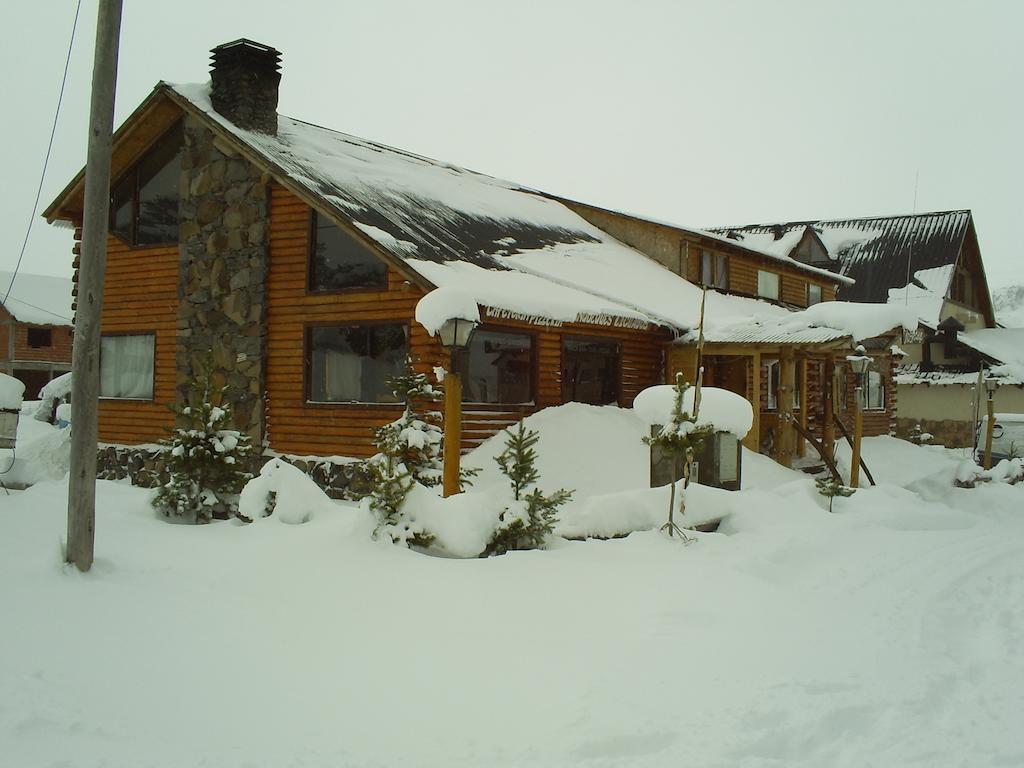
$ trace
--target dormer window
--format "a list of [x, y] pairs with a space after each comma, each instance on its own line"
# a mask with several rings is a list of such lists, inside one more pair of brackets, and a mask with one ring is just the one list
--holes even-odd
[[178, 243], [179, 197], [183, 143], [182, 123], [178, 123], [160, 138], [152, 148], [112, 186], [110, 213], [110, 233], [127, 243], [136, 246], [148, 246]]
[[811, 306], [821, 302], [822, 300], [822, 289], [820, 285], [813, 283], [807, 283], [807, 300], [806, 302], [807, 306]]
[[708, 250], [701, 250], [701, 284], [707, 287], [728, 290], [728, 258], [724, 255]]
[[776, 273], [764, 270], [758, 270], [757, 275], [757, 295], [760, 297], [773, 300], [779, 300], [780, 296], [780, 275]]

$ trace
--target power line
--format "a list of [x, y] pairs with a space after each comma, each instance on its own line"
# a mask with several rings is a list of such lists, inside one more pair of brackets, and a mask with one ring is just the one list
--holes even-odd
[[52, 149], [60, 111], [65, 90], [74, 41], [82, 0], [77, 1], [75, 13], [57, 104], [39, 183], [26, 233], [11, 280], [3, 299], [3, 303], [6, 303], [18, 274], [26, 249], [40, 200], [46, 172]]

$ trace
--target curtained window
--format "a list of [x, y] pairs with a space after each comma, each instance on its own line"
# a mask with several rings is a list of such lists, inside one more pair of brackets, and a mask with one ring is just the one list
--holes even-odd
[[313, 402], [334, 403], [341, 402], [394, 403], [396, 399], [387, 381], [404, 370], [408, 349], [405, 326], [396, 324], [379, 325], [314, 327], [309, 329], [309, 400]]
[[152, 333], [138, 335], [114, 335], [101, 337], [100, 378], [100, 397], [108, 398], [153, 400], [155, 337]]

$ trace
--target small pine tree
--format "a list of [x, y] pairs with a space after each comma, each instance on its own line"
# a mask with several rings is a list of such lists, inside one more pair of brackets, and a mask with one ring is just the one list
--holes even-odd
[[539, 472], [535, 465], [537, 456], [534, 447], [539, 439], [539, 433], [533, 430], [527, 430], [524, 423], [520, 421], [516, 433], [506, 429], [507, 442], [505, 448], [495, 460], [501, 470], [509, 479], [516, 503], [501, 513], [499, 527], [483, 552], [483, 556], [499, 555], [510, 551], [542, 548], [557, 522], [557, 509], [571, 499], [573, 491], [562, 489], [548, 495], [536, 488], [527, 493], [527, 488], [539, 480]]
[[214, 405], [211, 401], [211, 385], [209, 373], [203, 371], [197, 384], [202, 388], [202, 401], [199, 406], [172, 407], [186, 425], [174, 429], [170, 437], [162, 441], [162, 466], [168, 477], [167, 483], [160, 487], [152, 502], [154, 507], [168, 517], [178, 517], [198, 523], [208, 522], [212, 517], [228, 517], [237, 513], [238, 495], [247, 480], [253, 476], [245, 470], [246, 462], [254, 453], [249, 436], [232, 428], [230, 407], [226, 404]]
[[429, 381], [426, 375], [414, 371], [411, 359], [406, 359], [405, 371], [387, 380], [395, 399], [406, 404], [401, 417], [375, 431], [375, 442], [380, 452], [372, 461], [376, 463], [385, 463], [392, 469], [402, 463], [415, 481], [429, 487], [437, 485], [441, 482], [443, 470], [441, 459], [441, 449], [443, 433], [439, 424], [440, 414], [435, 411], [426, 412], [420, 408], [425, 404], [438, 401], [442, 395]]
[[857, 489], [846, 485], [832, 476], [822, 478], [818, 478], [815, 482], [819, 493], [829, 499], [828, 512], [832, 512], [833, 501], [836, 496], [845, 497], [853, 496]]
[[[690, 467], [695, 456], [701, 449], [705, 441], [714, 435], [714, 427], [710, 425], [697, 426], [695, 417], [683, 408], [684, 393], [692, 387], [684, 378], [681, 373], [677, 373], [673, 396], [673, 405], [668, 421], [656, 435], [644, 436], [643, 440], [647, 445], [658, 448], [662, 454], [671, 458], [674, 464], [681, 458], [683, 462], [684, 488], [689, 484]], [[670, 487], [668, 522], [663, 526], [672, 536], [677, 530], [685, 540], [686, 537], [674, 523], [675, 494], [676, 482], [671, 482]], [[680, 515], [684, 512], [685, 498], [680, 499]]]

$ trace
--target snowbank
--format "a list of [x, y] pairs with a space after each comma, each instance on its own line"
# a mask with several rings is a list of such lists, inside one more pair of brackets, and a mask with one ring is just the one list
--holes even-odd
[[0, 409], [20, 411], [25, 387], [24, 383], [17, 379], [6, 374], [0, 373]]

